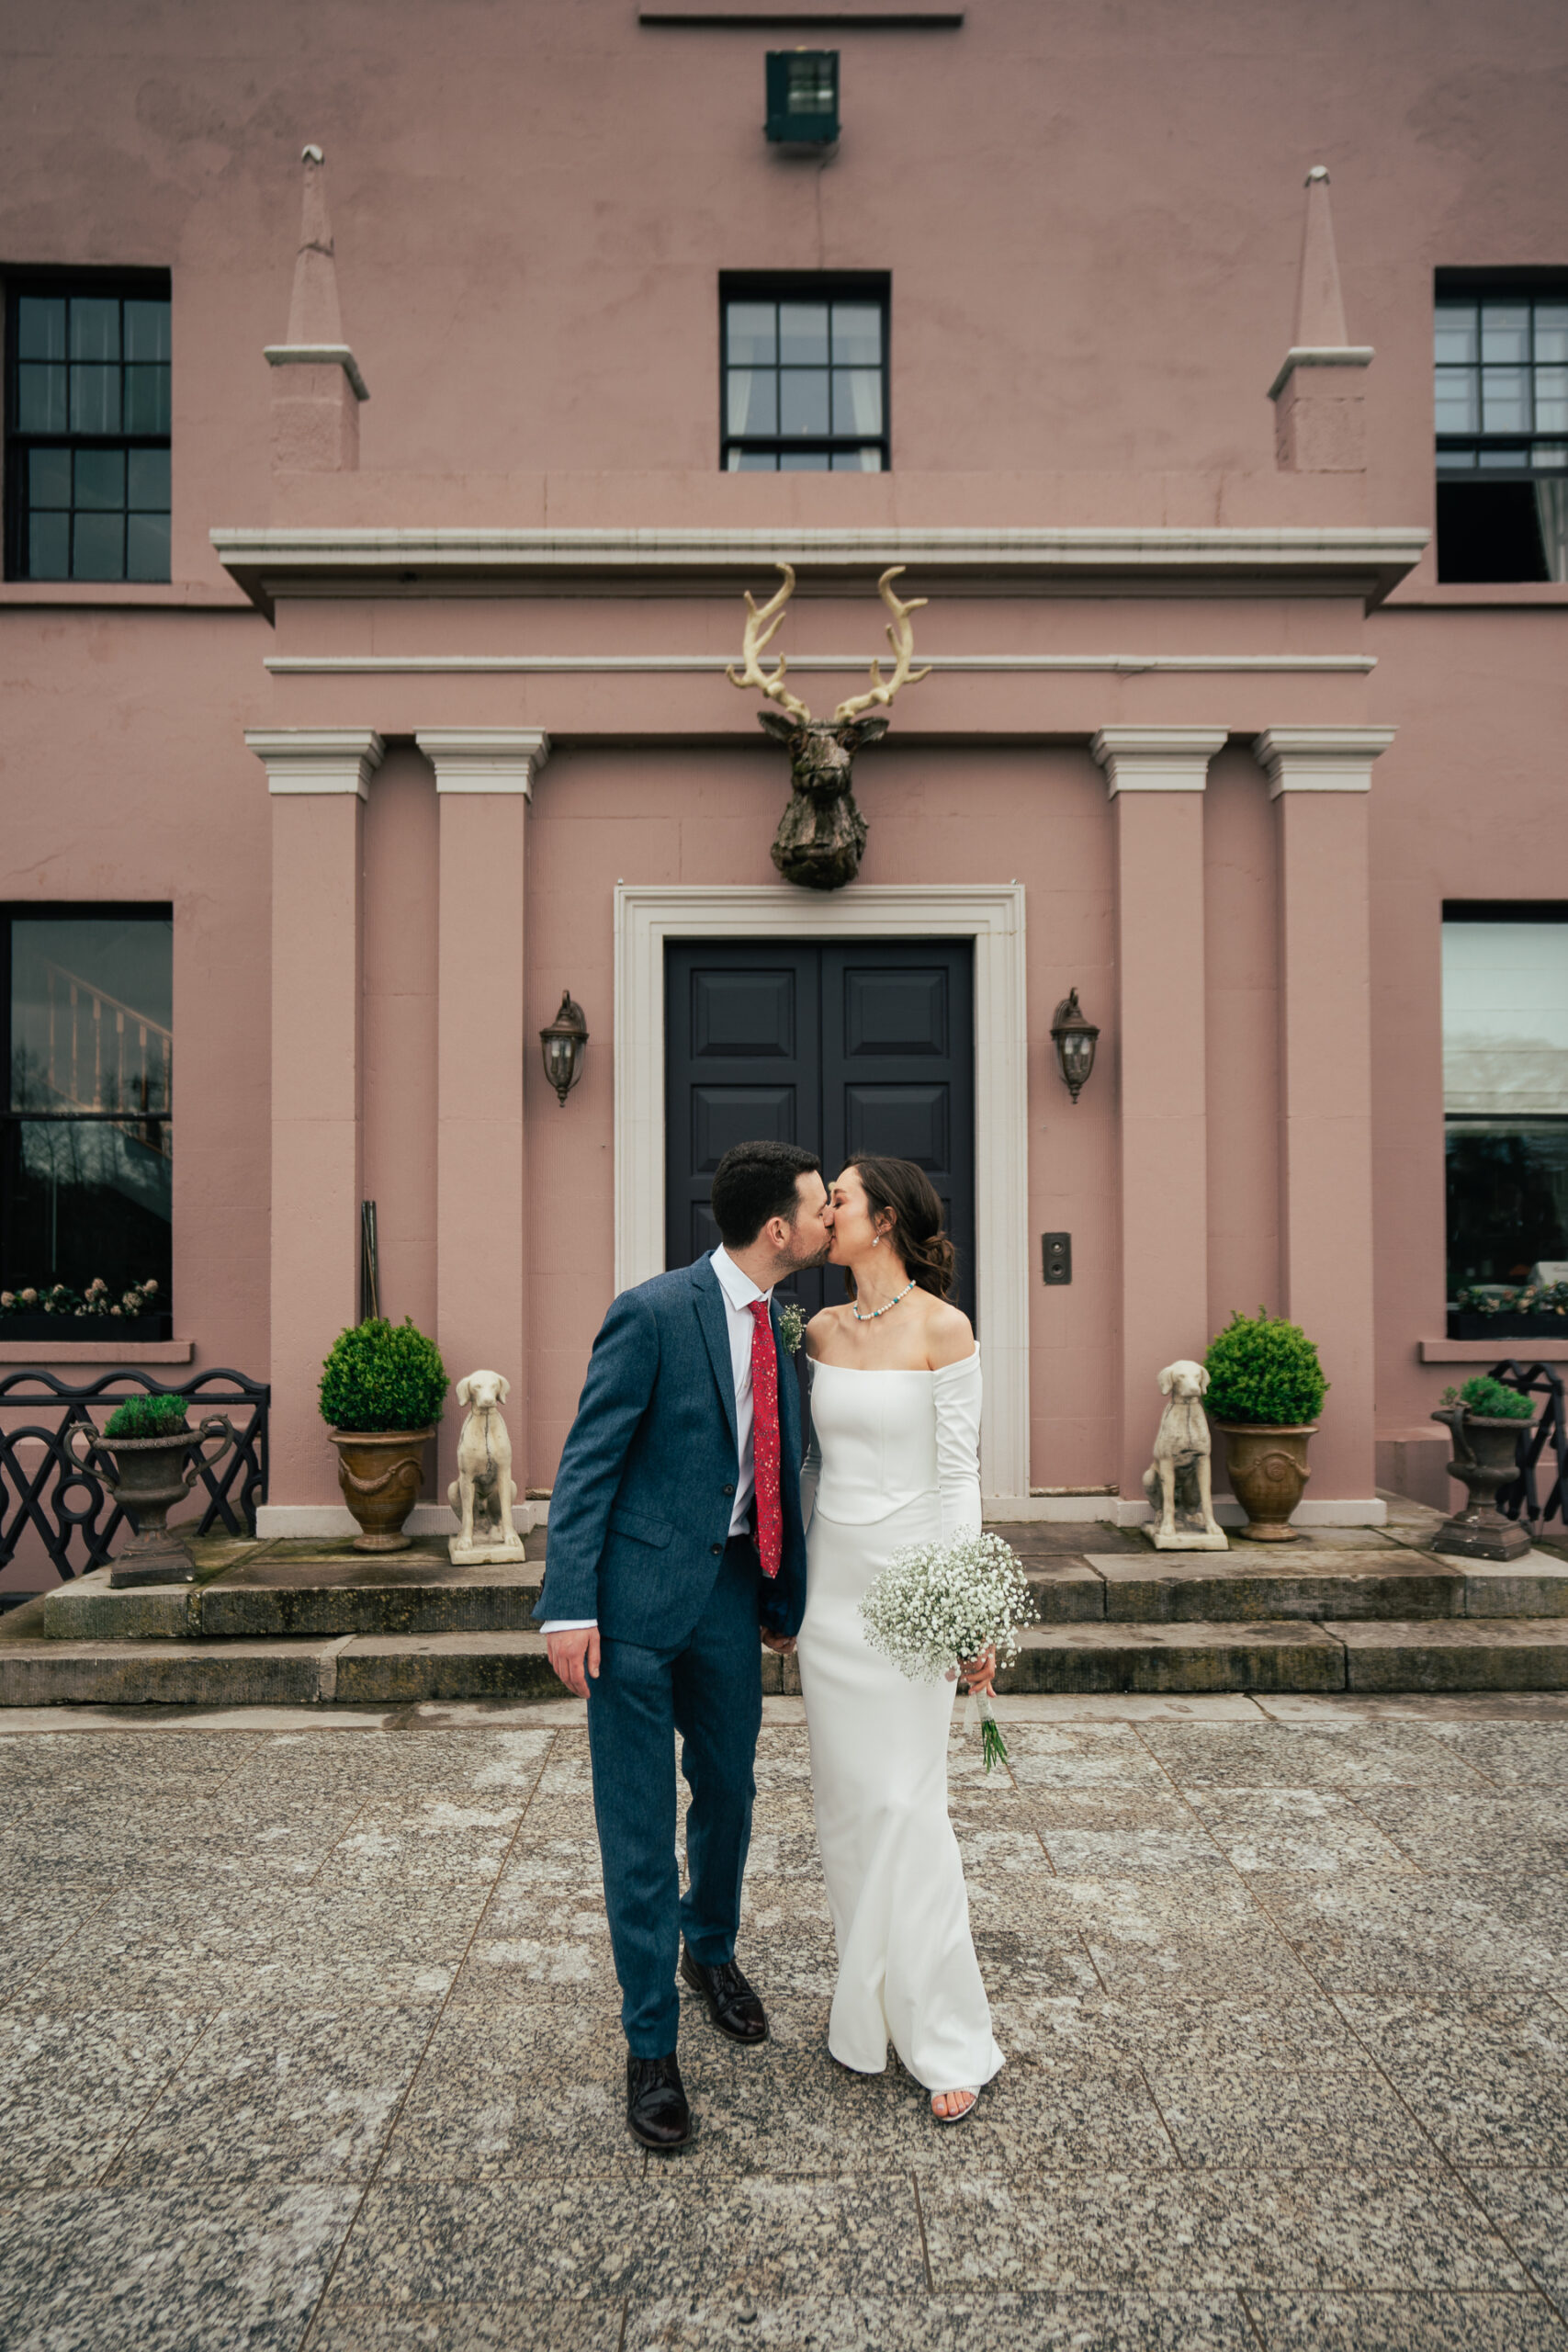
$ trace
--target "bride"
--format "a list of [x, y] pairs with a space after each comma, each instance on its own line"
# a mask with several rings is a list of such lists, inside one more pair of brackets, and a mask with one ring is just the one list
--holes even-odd
[[[882, 2074], [889, 2038], [907, 2070], [931, 2092], [932, 2115], [942, 2123], [959, 2122], [1002, 2064], [972, 1942], [962, 1864], [947, 1809], [947, 1742], [957, 1682], [915, 1683], [867, 1646], [858, 1601], [899, 1547], [980, 1528], [977, 1439], [982, 1389], [978, 1351], [968, 1318], [945, 1300], [954, 1261], [935, 1190], [917, 1165], [892, 1158], [855, 1157], [832, 1185], [832, 1261], [845, 1270], [851, 1303], [818, 1312], [807, 1329], [814, 1432], [801, 1476], [808, 1547], [807, 1602], [797, 1647], [810, 1744], [814, 1809], [840, 1962], [828, 2039], [832, 2056], [856, 2073]], [[964, 1666], [971, 1688], [989, 1685], [993, 1656]]]

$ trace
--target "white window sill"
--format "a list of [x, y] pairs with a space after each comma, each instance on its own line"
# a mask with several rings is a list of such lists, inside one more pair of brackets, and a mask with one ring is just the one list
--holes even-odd
[[1491, 1340], [1454, 1340], [1447, 1339], [1421, 1340], [1418, 1343], [1419, 1361], [1428, 1363], [1490, 1363], [1508, 1358], [1522, 1362], [1568, 1363], [1568, 1336], [1561, 1340], [1500, 1337]]

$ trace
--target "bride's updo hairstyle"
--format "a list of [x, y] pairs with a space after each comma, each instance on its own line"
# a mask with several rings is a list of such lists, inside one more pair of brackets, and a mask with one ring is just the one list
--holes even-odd
[[[949, 1296], [955, 1274], [955, 1251], [943, 1229], [942, 1202], [925, 1172], [916, 1163], [897, 1158], [854, 1154], [846, 1164], [858, 1173], [874, 1223], [890, 1212], [895, 1221], [886, 1239], [919, 1287], [941, 1299]], [[852, 1299], [856, 1295], [853, 1276], [846, 1269], [843, 1275]]]

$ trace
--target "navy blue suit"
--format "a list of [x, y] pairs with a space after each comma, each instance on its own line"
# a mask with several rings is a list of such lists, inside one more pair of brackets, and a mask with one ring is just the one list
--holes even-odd
[[[726, 1303], [707, 1258], [620, 1295], [602, 1325], [552, 1494], [539, 1621], [596, 1618], [601, 1634], [601, 1674], [588, 1682], [590, 1743], [606, 1901], [629, 2048], [637, 2057], [663, 2057], [677, 2047], [675, 1972], [681, 1934], [696, 1960], [711, 1966], [732, 1959], [754, 1795], [753, 1761], [761, 1717], [760, 1623], [784, 1635], [797, 1633], [806, 1607], [806, 1543], [799, 1505], [800, 1417], [796, 1377], [781, 1350], [778, 1368], [784, 1552], [777, 1579], [763, 1579], [753, 1542], [728, 1537], [739, 1467], [732, 1362]], [[688, 1893], [681, 1897], [675, 1853], [676, 1802], [673, 1744], [677, 1731], [692, 1801], [687, 1823]]]

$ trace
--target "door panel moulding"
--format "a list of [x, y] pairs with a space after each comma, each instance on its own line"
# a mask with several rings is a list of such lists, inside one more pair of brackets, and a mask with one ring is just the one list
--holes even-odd
[[615, 1287], [618, 1292], [665, 1270], [665, 1094], [664, 948], [666, 940], [968, 938], [974, 950], [976, 1299], [985, 1380], [981, 1443], [982, 1486], [989, 1515], [1022, 1519], [1045, 1516], [1029, 1493], [1028, 1310], [1031, 1295], [1027, 1203], [1028, 1122], [1023, 886], [862, 886], [821, 903], [787, 886], [617, 886], [615, 892]]

